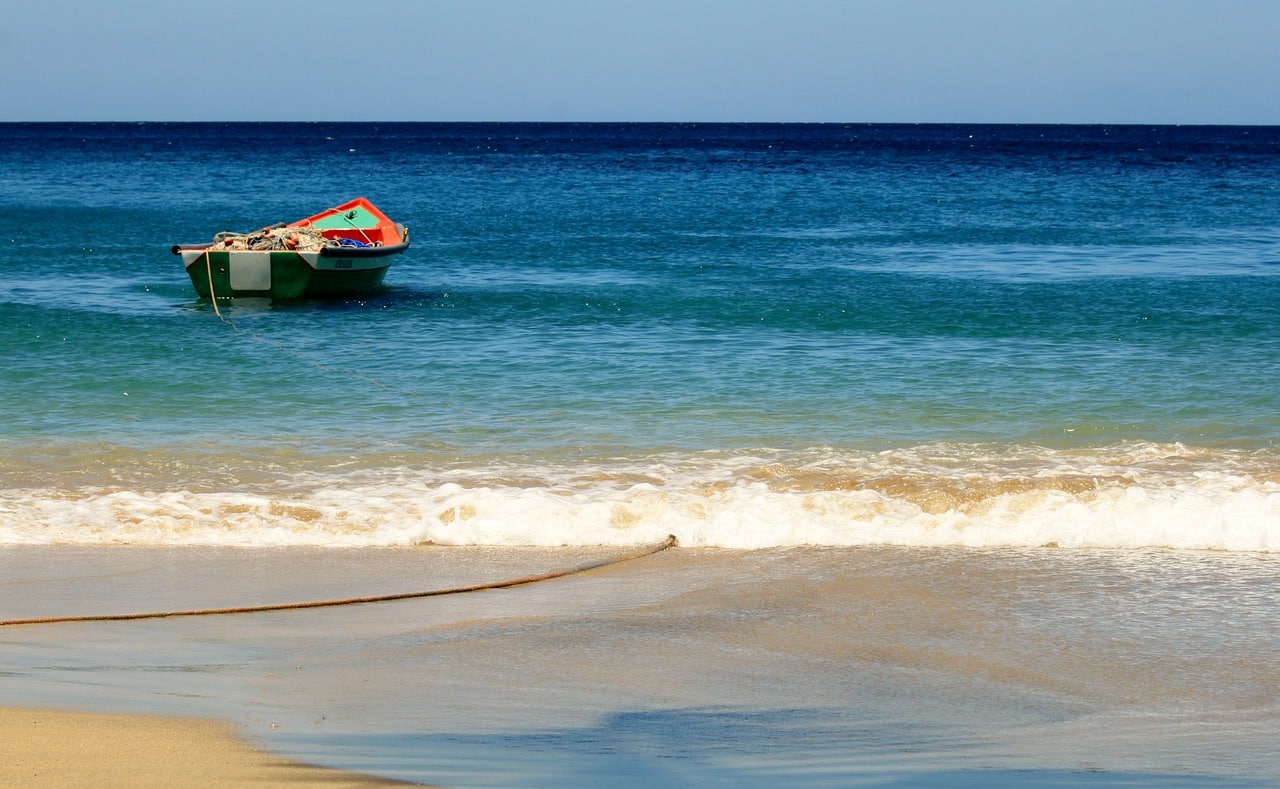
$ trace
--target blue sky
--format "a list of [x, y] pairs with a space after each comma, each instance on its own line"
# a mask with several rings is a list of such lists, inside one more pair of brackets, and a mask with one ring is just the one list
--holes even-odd
[[59, 120], [393, 120], [1224, 123], [1280, 124], [1280, 3], [1275, 0], [435, 0], [287, 0], [155, 1], [8, 0], [0, 21], [0, 65], [7, 76], [0, 91], [0, 121]]

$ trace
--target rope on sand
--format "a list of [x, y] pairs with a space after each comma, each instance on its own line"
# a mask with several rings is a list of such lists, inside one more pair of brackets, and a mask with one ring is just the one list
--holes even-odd
[[225, 615], [354, 605], [501, 589], [532, 584], [576, 574], [649, 556], [666, 550], [676, 545], [677, 539], [673, 534], [661, 543], [618, 556], [552, 571], [505, 580], [450, 588], [328, 600], [232, 607], [121, 614], [79, 615], [0, 620], [0, 627], [9, 626], [79, 622], [116, 621], [193, 616]]

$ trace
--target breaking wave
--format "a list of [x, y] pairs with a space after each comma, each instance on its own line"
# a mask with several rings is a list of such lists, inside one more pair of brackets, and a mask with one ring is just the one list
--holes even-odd
[[[0, 544], [118, 544], [272, 546], [512, 545], [565, 546], [642, 544], [675, 534], [682, 546], [751, 549], [792, 546], [926, 546], [1198, 549], [1259, 552], [1280, 551], [1280, 456], [1273, 450], [1203, 449], [1174, 444], [1134, 443], [1094, 449], [1057, 450], [1025, 445], [938, 445], [873, 452], [830, 450], [676, 454], [588, 461], [531, 460], [441, 464], [406, 455], [394, 465], [375, 464], [343, 470], [287, 469], [238, 485], [227, 481], [251, 475], [223, 470], [218, 485], [198, 484], [182, 474], [148, 474], [115, 476], [107, 483], [12, 485], [0, 491]], [[22, 478], [21, 469], [8, 468], [6, 479]]]

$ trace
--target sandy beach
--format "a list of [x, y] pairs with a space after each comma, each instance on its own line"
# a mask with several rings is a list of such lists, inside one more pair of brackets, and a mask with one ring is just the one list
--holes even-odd
[[0, 785], [31, 788], [80, 786], [148, 788], [153, 787], [218, 787], [265, 785], [299, 787], [370, 787], [407, 785], [399, 782], [295, 763], [254, 749], [235, 737], [230, 723], [181, 718], [56, 711], [25, 708], [0, 708], [0, 738], [4, 743], [4, 758], [0, 762]]
[[[1276, 777], [1275, 558], [1265, 555], [1170, 552], [905, 550], [874, 549], [745, 551], [679, 549], [543, 583], [515, 588], [367, 605], [234, 615], [25, 625], [0, 628], [0, 786], [375, 786], [384, 778], [447, 786], [611, 785], [822, 786], [891, 778], [921, 784], [1026, 786], [1027, 770], [1054, 786], [1099, 774], [1135, 785], [1272, 786]], [[114, 613], [319, 599], [456, 586], [526, 575], [613, 556], [612, 549], [415, 548], [363, 550], [12, 546], [0, 550], [0, 618]]]
[[[386, 634], [451, 622], [462, 612], [506, 610], [494, 598], [471, 596], [438, 599], [435, 613], [410, 603], [322, 609], [300, 617], [277, 613], [114, 622], [67, 623], [0, 628], [0, 787], [106, 787], [284, 785], [303, 787], [430, 785], [430, 780], [416, 777], [410, 783], [306, 764], [310, 754], [324, 761], [326, 746], [295, 761], [275, 754], [295, 747], [285, 741], [308, 731], [324, 732], [345, 716], [383, 718], [366, 707], [368, 682], [395, 683], [398, 672], [372, 673], [361, 652]], [[522, 576], [616, 553], [599, 550], [442, 551], [418, 549], [364, 551], [106, 548], [12, 546], [0, 550], [0, 618], [112, 613], [336, 597], [358, 590], [382, 593], [417, 586], [433, 588]], [[295, 690], [302, 705], [280, 704], [263, 684], [302, 681]], [[350, 638], [356, 652], [332, 665], [321, 657]], [[538, 599], [537, 592], [496, 599]]]

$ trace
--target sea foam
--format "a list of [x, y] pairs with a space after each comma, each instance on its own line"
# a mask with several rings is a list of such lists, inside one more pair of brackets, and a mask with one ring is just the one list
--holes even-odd
[[1123, 549], [1161, 548], [1269, 552], [1280, 550], [1280, 465], [1273, 454], [1188, 449], [1182, 446], [1141, 444], [1090, 451], [1056, 451], [1027, 447], [943, 446], [859, 453], [828, 450], [664, 456], [580, 463], [552, 462], [450, 468], [369, 468], [347, 474], [300, 472], [283, 482], [244, 489], [14, 488], [0, 492], [0, 543], [282, 546], [499, 545], [635, 545], [675, 535], [682, 546], [752, 549], [806, 545], [853, 546], [857, 545], [1104, 548]]

